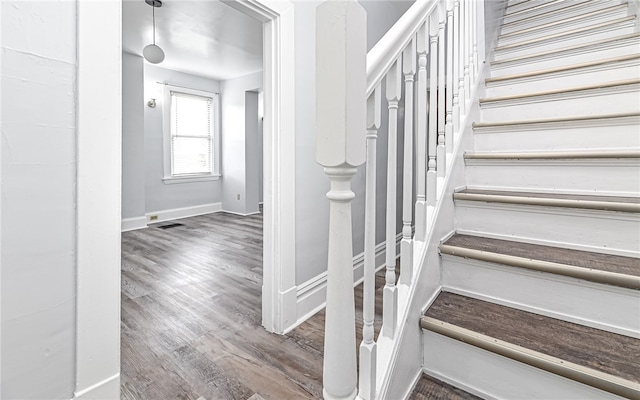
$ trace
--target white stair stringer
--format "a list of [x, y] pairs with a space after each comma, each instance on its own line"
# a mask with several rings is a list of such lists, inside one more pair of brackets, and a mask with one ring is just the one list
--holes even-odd
[[469, 258], [443, 254], [442, 271], [442, 285], [447, 291], [579, 324], [640, 339], [640, 304], [637, 290], [592, 282], [554, 273], [550, 273]]

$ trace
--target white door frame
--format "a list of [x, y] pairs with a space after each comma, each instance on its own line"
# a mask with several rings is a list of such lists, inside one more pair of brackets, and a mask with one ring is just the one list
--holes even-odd
[[[120, 364], [120, 279], [121, 197], [121, 134], [122, 106], [121, 79], [122, 38], [121, 26], [122, 0], [108, 0], [102, 1], [78, 0], [77, 15], [77, 49], [78, 59], [77, 92], [77, 221], [76, 378], [75, 399], [103, 398], [119, 398]], [[227, 4], [263, 22], [264, 30], [264, 105], [265, 109], [264, 132], [264, 245], [262, 305], [263, 326], [269, 331], [283, 333], [296, 322], [295, 250], [295, 171], [294, 8], [290, 0], [222, 0]]]

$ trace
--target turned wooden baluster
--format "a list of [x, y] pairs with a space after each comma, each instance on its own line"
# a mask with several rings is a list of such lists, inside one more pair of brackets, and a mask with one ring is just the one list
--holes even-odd
[[446, 103], [445, 72], [445, 42], [446, 12], [445, 3], [441, 0], [438, 4], [437, 15], [438, 13], [438, 78], [437, 101], [437, 129], [438, 133], [437, 142], [437, 175], [440, 187], [442, 187], [443, 181], [446, 174], [446, 159], [445, 136], [445, 122], [446, 112], [445, 107]]
[[394, 338], [397, 322], [397, 292], [395, 272], [396, 256], [396, 208], [397, 178], [396, 174], [397, 168], [397, 124], [398, 105], [401, 95], [402, 86], [401, 79], [401, 59], [398, 58], [388, 72], [386, 76], [386, 95], [389, 111], [387, 173], [386, 224], [386, 271], [385, 275], [386, 283], [383, 293], [383, 336], [390, 338]]
[[402, 216], [403, 222], [401, 248], [400, 251], [401, 256], [400, 283], [409, 285], [413, 277], [413, 271], [412, 214], [413, 210], [412, 206], [413, 200], [413, 155], [414, 151], [413, 138], [414, 110], [414, 79], [416, 71], [416, 42], [414, 37], [404, 50], [402, 57], [403, 72], [405, 80], [405, 95], [404, 144], [403, 167], [403, 195]]
[[436, 157], [437, 135], [437, 89], [438, 49], [438, 14], [435, 10], [430, 16], [429, 26], [430, 42], [430, 52], [429, 95], [429, 118], [428, 141], [427, 188], [426, 186], [427, 205], [435, 208], [437, 192]]
[[363, 294], [363, 340], [360, 346], [359, 397], [364, 400], [375, 400], [377, 359], [377, 346], [374, 340], [375, 295], [376, 210], [376, 169], [377, 147], [377, 133], [381, 123], [381, 89], [379, 85], [369, 97], [366, 104], [366, 127], [367, 131], [366, 142], [367, 149], [365, 201], [364, 269]]
[[355, 399], [357, 375], [356, 359], [352, 232], [351, 219], [351, 201], [354, 197], [351, 187], [351, 180], [356, 172], [356, 167], [365, 161], [366, 145], [365, 139], [366, 47], [366, 12], [356, 1], [336, 0], [323, 3], [317, 8], [316, 21], [316, 90], [317, 162], [324, 167], [331, 184], [327, 197], [330, 202], [328, 258], [323, 377], [323, 394], [325, 399]]
[[453, 95], [454, 90], [453, 65], [454, 56], [453, 47], [454, 40], [453, 37], [454, 0], [446, 0], [447, 22], [446, 49], [447, 60], [446, 61], [446, 109], [445, 136], [445, 145], [447, 154], [447, 158], [449, 158], [453, 150], [453, 133], [454, 129], [453, 118]]
[[428, 111], [427, 98], [427, 58], [429, 42], [428, 29], [428, 24], [426, 21], [418, 30], [416, 38], [416, 50], [418, 54], [418, 82], [417, 105], [417, 148], [416, 155], [417, 159], [416, 200], [415, 213], [416, 225], [415, 240], [424, 242], [426, 235], [426, 165], [427, 116]]
[[452, 78], [453, 96], [453, 131], [457, 133], [460, 128], [460, 115], [459, 78], [460, 48], [460, 0], [455, 0], [454, 4], [453, 15], [454, 20], [453, 27], [453, 48], [452, 52], [453, 60], [452, 66], [453, 70]]

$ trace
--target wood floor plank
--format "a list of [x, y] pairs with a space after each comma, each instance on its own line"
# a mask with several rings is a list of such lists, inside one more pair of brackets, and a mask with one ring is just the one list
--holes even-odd
[[409, 398], [411, 400], [479, 400], [481, 398], [457, 388], [430, 376], [423, 374], [416, 387]]

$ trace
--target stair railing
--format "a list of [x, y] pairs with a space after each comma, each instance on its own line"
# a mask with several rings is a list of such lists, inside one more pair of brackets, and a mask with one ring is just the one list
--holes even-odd
[[[376, 378], [385, 375], [399, 327], [401, 312], [407, 305], [406, 289], [413, 285], [420, 257], [443, 192], [448, 165], [452, 160], [453, 148], [468, 108], [467, 103], [478, 72], [477, 41], [483, 39], [478, 24], [479, 0], [417, 0], [367, 55], [366, 50], [366, 13], [355, 0], [332, 0], [323, 3], [317, 8], [316, 24], [317, 160], [324, 168], [332, 185], [327, 195], [330, 202], [327, 293], [323, 382], [325, 399], [375, 399], [380, 385]], [[383, 291], [382, 329], [377, 342], [374, 337], [376, 252], [376, 178], [377, 138], [381, 123], [383, 82], [388, 116], [385, 265], [385, 285]], [[352, 253], [351, 201], [354, 195], [350, 187], [357, 166], [366, 163], [363, 306], [363, 339], [360, 345], [359, 376], [357, 380]], [[402, 160], [402, 221], [400, 249], [400, 276], [396, 283], [397, 192], [398, 136], [404, 139]], [[404, 109], [404, 131], [398, 132], [398, 109]]]

